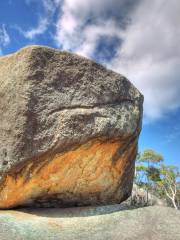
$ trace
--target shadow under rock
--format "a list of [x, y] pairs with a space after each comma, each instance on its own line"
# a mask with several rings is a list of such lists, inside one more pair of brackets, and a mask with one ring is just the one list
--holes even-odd
[[63, 218], [82, 217], [86, 217], [93, 216], [110, 214], [121, 211], [126, 210], [132, 210], [138, 208], [136, 207], [129, 206], [122, 204], [114, 204], [114, 205], [94, 206], [79, 207], [61, 208], [22, 208], [16, 209], [17, 211], [29, 214], [35, 215], [40, 217], [57, 218]]

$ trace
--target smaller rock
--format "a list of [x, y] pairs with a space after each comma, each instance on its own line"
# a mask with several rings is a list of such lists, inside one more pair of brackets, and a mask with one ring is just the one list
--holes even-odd
[[133, 187], [131, 196], [124, 202], [123, 203], [124, 206], [137, 206], [141, 207], [146, 206], [167, 206], [167, 203], [165, 199], [161, 199], [157, 197], [151, 193], [148, 192], [148, 203], [147, 200], [147, 193], [145, 189], [141, 188], [135, 184], [133, 184]]

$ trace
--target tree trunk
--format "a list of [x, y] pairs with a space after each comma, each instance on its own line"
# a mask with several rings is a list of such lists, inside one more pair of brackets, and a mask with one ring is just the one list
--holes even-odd
[[[148, 195], [149, 188], [148, 190], [149, 186], [149, 176], [147, 172], [147, 186], [146, 190], [147, 194], [147, 206], [149, 201], [149, 195], [148, 197], [149, 193]], [[148, 161], [148, 171], [149, 169], [149, 159]]]
[[170, 199], [172, 200], [173, 205], [176, 210], [178, 210], [178, 207], [177, 206], [174, 198]]

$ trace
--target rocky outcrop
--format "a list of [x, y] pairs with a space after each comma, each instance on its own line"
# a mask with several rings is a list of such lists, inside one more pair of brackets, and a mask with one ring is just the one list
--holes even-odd
[[135, 184], [133, 184], [133, 187], [131, 195], [127, 200], [123, 202], [123, 205], [126, 206], [134, 206], [138, 207], [151, 206], [167, 206], [167, 203], [165, 199], [161, 198], [161, 199], [156, 196], [153, 194], [149, 192], [147, 193], [146, 189], [142, 188]]
[[82, 57], [73, 54], [39, 46], [31, 46], [21, 50], [14, 54], [0, 58], [0, 179], [0, 208], [5, 209], [22, 205], [51, 206], [61, 206], [118, 203], [127, 198], [131, 194], [134, 170], [134, 162], [136, 154], [138, 137], [141, 129], [142, 108], [143, 98], [137, 89], [124, 77]]
[[20, 211], [0, 211], [0, 240], [10, 240], [14, 239], [19, 240], [52, 240], [56, 239], [67, 240], [116, 240], [132, 240], [136, 239], [149, 240], [153, 239], [158, 240], [180, 240], [180, 229], [179, 225], [180, 219], [180, 211], [171, 208], [154, 206], [134, 209], [122, 209], [121, 205], [109, 205], [111, 206], [87, 207], [81, 207], [61, 209], [23, 209]]

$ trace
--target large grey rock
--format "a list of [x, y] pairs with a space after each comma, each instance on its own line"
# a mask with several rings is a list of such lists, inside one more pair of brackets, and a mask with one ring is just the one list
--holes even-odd
[[[137, 142], [141, 127], [143, 97], [135, 87], [124, 77], [80, 56], [41, 46], [31, 46], [21, 50], [14, 54], [0, 58], [0, 176], [1, 180], [0, 189], [0, 208], [12, 207], [23, 204], [32, 204], [36, 198], [40, 198], [41, 202], [50, 202], [49, 198], [58, 199], [63, 206], [69, 203], [83, 204], [119, 202], [128, 197], [131, 191]], [[85, 152], [83, 148], [87, 148], [88, 157], [93, 150], [95, 154], [89, 158], [99, 155], [94, 166], [98, 167], [100, 159], [107, 162], [101, 168], [105, 176], [95, 182], [91, 189], [88, 184], [90, 180], [86, 176], [81, 177], [77, 173], [77, 179], [72, 179], [77, 186], [69, 186], [66, 180], [65, 187], [62, 191], [62, 186], [54, 187], [53, 192], [50, 186], [58, 185], [64, 179], [68, 169], [73, 165], [74, 170], [80, 160], [76, 159], [76, 163], [70, 163], [66, 168], [64, 175], [52, 177], [52, 173], [61, 171], [60, 167], [52, 171], [48, 164], [59, 157], [61, 160], [54, 162], [54, 168], [68, 163], [62, 162], [62, 155], [67, 159], [75, 159], [74, 155], [70, 157], [67, 152], [71, 151], [76, 155], [80, 155], [85, 160]], [[121, 158], [122, 164], [115, 176], [108, 179], [111, 170], [105, 170], [104, 166], [111, 160], [111, 166], [115, 161], [118, 165]], [[46, 172], [50, 171], [49, 176], [44, 176], [41, 170], [43, 167]], [[70, 172], [71, 177], [76, 175], [76, 170]], [[108, 157], [108, 149], [112, 149], [112, 154]], [[25, 189], [18, 194], [15, 189]], [[107, 191], [110, 185], [115, 187]], [[89, 169], [89, 174], [96, 170]], [[87, 165], [83, 159], [82, 166]], [[50, 177], [54, 182], [50, 183]], [[43, 180], [43, 186], [39, 179]], [[78, 182], [80, 177], [82, 183]], [[57, 193], [62, 194], [57, 197]], [[48, 199], [43, 201], [44, 197]]]

